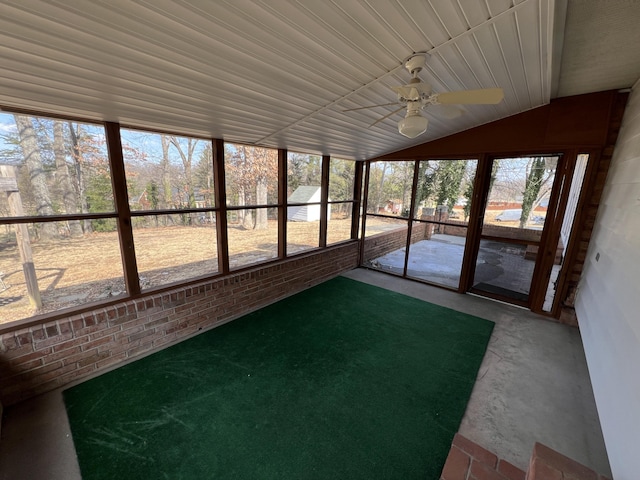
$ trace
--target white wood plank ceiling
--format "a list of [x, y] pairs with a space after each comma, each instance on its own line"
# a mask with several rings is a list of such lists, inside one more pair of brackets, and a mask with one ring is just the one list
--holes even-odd
[[[567, 3], [550, 0], [289, 0], [214, 0], [210, 1], [126, 0], [1, 0], [0, 5], [0, 105], [87, 118], [246, 143], [355, 159], [365, 159], [454, 133], [548, 103], [559, 73], [551, 68], [563, 29], [554, 27], [554, 20], [563, 19]], [[430, 124], [426, 133], [411, 141], [396, 132], [401, 112], [370, 128], [370, 124], [396, 109], [392, 106], [349, 112], [344, 109], [396, 101], [396, 94], [388, 87], [407, 83], [410, 77], [402, 63], [414, 52], [429, 52], [428, 68], [419, 74], [437, 92], [496, 87], [503, 87], [506, 96], [499, 106], [465, 106], [463, 116], [446, 121], [427, 108]]]

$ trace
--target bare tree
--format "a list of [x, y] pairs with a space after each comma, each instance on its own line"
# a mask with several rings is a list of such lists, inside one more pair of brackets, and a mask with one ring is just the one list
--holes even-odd
[[[268, 203], [269, 188], [273, 179], [277, 178], [277, 150], [256, 147], [238, 146], [228, 151], [232, 154], [227, 158], [226, 167], [230, 181], [226, 184], [237, 197], [237, 206], [254, 205], [264, 205]], [[268, 227], [268, 217], [266, 208], [258, 209], [245, 209], [238, 212], [241, 223], [246, 229], [263, 229]]]
[[[66, 159], [66, 151], [64, 133], [64, 124], [60, 121], [55, 120], [53, 126], [53, 148], [56, 167], [56, 182], [62, 197], [63, 202], [66, 214], [74, 214], [78, 213], [78, 205], [76, 192], [69, 171]], [[79, 237], [83, 235], [82, 228], [78, 220], [71, 220], [67, 222], [68, 224], [69, 232], [72, 237]]]
[[169, 164], [170, 166], [169, 157], [169, 151], [170, 141], [169, 137], [165, 135], [161, 135], [162, 155], [161, 167], [162, 183], [162, 196], [165, 208], [169, 207], [172, 203], [172, 191], [170, 173]]
[[[36, 211], [38, 215], [53, 215], [54, 212], [50, 196], [45, 172], [33, 123], [31, 117], [20, 115], [13, 115], [18, 129], [19, 140], [25, 164], [28, 170], [31, 188], [35, 203]], [[58, 232], [55, 223], [51, 222], [45, 222], [41, 225], [40, 232], [40, 238], [49, 240], [56, 237]]]
[[[83, 164], [84, 163], [83, 152], [81, 148], [79, 140], [80, 132], [80, 126], [79, 124], [76, 131], [72, 122], [68, 122], [71, 141], [72, 157], [74, 162], [77, 193], [80, 200], [80, 206], [82, 213], [89, 213], [89, 207], [86, 192], [86, 185]], [[84, 220], [82, 225], [84, 233], [91, 233], [93, 229], [92, 228], [91, 220]]]
[[[543, 198], [551, 190], [551, 184], [550, 180], [554, 174], [554, 170], [546, 169], [546, 161], [545, 157], [536, 157], [530, 159], [527, 165], [525, 185], [523, 193], [522, 209], [520, 219], [519, 228], [524, 228], [529, 220], [531, 214], [540, 203]], [[547, 189], [542, 187], [547, 185]]]

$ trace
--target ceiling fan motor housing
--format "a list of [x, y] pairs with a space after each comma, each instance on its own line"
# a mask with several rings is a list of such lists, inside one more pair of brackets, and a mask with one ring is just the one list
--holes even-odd
[[426, 66], [426, 54], [416, 54], [408, 59], [405, 63], [405, 67], [414, 78], [415, 78], [420, 71]]

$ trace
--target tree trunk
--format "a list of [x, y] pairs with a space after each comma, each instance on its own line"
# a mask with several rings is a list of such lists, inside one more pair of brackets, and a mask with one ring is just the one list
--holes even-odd
[[[246, 210], [238, 210], [238, 218], [239, 222], [244, 228], [249, 230], [254, 228], [254, 224], [253, 219], [252, 210], [248, 209]], [[246, 192], [244, 187], [241, 187], [239, 191], [239, 197], [238, 206], [244, 206], [246, 203]]]
[[[267, 194], [268, 188], [266, 179], [262, 178], [258, 180], [256, 187], [256, 194], [257, 204], [262, 205], [267, 204]], [[266, 208], [261, 208], [256, 210], [256, 218], [255, 229], [268, 229], [268, 213]]]
[[[238, 202], [237, 206], [244, 206], [245, 204], [245, 198], [244, 189], [240, 186], [239, 185], [238, 194]], [[235, 223], [242, 225], [243, 225], [245, 215], [245, 211], [243, 210], [237, 210], [236, 213], [236, 219], [237, 219]]]
[[[78, 138], [78, 134], [75, 129], [72, 122], [68, 122], [69, 131], [72, 143], [72, 156], [74, 161], [76, 178], [77, 191], [82, 213], [89, 213], [89, 209], [86, 192], [84, 173], [82, 166], [83, 160]], [[82, 225], [84, 233], [91, 233], [93, 229], [92, 228], [91, 220], [84, 220]]]
[[[77, 199], [69, 173], [68, 167], [66, 161], [66, 155], [64, 137], [64, 130], [63, 123], [59, 121], [54, 121], [53, 132], [54, 139], [53, 146], [56, 165], [56, 179], [62, 195], [66, 214], [77, 214], [78, 210]], [[80, 237], [83, 233], [79, 220], [69, 220], [68, 226], [71, 237]]]
[[532, 210], [533, 205], [538, 197], [542, 184], [545, 168], [545, 159], [541, 157], [532, 159], [528, 172], [525, 187], [523, 194], [522, 208], [519, 226], [519, 228], [525, 228]]
[[[377, 193], [376, 206], [374, 213], [378, 214], [382, 204], [384, 192], [383, 192], [385, 177], [387, 166], [387, 162], [383, 162], [383, 165], [379, 184], [379, 188]], [[386, 201], [385, 204], [386, 206]]]
[[[30, 117], [19, 115], [14, 115], [15, 120], [18, 130], [20, 145], [28, 172], [32, 191], [36, 205], [36, 214], [42, 216], [50, 216], [54, 214], [47, 184], [46, 177], [33, 124]], [[57, 228], [55, 223], [46, 222], [41, 225], [40, 233], [41, 239], [48, 240], [57, 237]]]
[[161, 165], [162, 173], [162, 197], [163, 203], [161, 204], [161, 208], [171, 208], [172, 202], [173, 202], [172, 195], [171, 181], [169, 169], [169, 137], [163, 135], [161, 136], [162, 154], [162, 161]]

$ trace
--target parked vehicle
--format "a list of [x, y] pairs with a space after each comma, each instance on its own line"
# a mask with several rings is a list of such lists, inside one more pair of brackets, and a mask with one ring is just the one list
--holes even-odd
[[497, 216], [496, 217], [496, 221], [515, 221], [520, 220], [520, 217], [522, 213], [522, 209], [507, 209], [509, 210], [505, 210]]
[[[509, 209], [505, 210], [496, 217], [496, 221], [519, 221], [522, 213], [522, 209]], [[531, 223], [538, 224], [544, 224], [545, 217], [538, 215], [534, 215], [536, 216], [531, 217]]]

